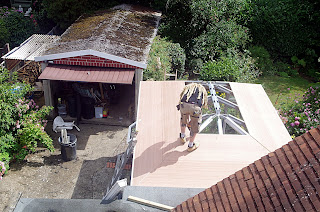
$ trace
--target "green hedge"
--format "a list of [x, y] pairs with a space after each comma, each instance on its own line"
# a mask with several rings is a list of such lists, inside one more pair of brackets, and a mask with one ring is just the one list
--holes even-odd
[[26, 17], [23, 13], [12, 8], [10, 9], [6, 7], [0, 7], [0, 44], [2, 45], [6, 43], [9, 43], [11, 48], [18, 46], [29, 37], [33, 34], [37, 32], [38, 32], [38, 28], [37, 23], [35, 20], [30, 17]]

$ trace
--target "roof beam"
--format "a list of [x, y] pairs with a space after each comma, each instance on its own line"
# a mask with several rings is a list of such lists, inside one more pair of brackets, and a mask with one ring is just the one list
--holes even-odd
[[242, 135], [248, 135], [248, 133], [244, 130], [231, 119], [229, 117], [225, 117], [224, 121], [232, 128], [237, 132]]
[[238, 105], [234, 103], [219, 96], [217, 96], [217, 98], [219, 101], [227, 106], [231, 107], [235, 109], [239, 110], [239, 109]]

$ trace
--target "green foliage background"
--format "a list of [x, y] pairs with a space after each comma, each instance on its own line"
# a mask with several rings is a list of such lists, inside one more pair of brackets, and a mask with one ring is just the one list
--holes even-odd
[[37, 24], [34, 20], [29, 17], [25, 17], [24, 14], [14, 9], [9, 9], [5, 7], [0, 7], [0, 46], [2, 47], [5, 43], [9, 43], [11, 48], [18, 46], [29, 37], [33, 34], [37, 32], [38, 32], [38, 28]]
[[178, 76], [182, 76], [184, 74], [185, 56], [184, 51], [179, 44], [170, 42], [166, 39], [159, 36], [156, 36], [151, 47], [148, 60], [148, 65], [146, 70], [144, 71], [143, 76], [143, 80], [155, 80], [159, 81], [164, 80], [165, 75], [170, 73], [174, 74], [177, 72]]

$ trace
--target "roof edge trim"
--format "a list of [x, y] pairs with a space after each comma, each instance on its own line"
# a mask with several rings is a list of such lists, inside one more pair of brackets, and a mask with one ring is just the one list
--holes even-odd
[[144, 69], [147, 67], [147, 64], [135, 61], [117, 56], [101, 52], [90, 49], [86, 50], [83, 50], [70, 52], [54, 54], [46, 55], [38, 57], [35, 57], [35, 61], [38, 62], [42, 62], [40, 61], [59, 59], [72, 57], [88, 55], [92, 55], [115, 61], [138, 67]]

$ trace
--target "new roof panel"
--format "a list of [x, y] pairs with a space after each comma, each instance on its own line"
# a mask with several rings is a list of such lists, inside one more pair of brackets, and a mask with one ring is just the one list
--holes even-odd
[[[257, 117], [249, 125], [249, 135], [236, 135], [198, 134], [195, 140], [200, 142], [200, 146], [195, 152], [187, 153], [187, 144], [181, 145], [178, 138], [180, 130], [180, 113], [175, 107], [178, 103], [180, 93], [185, 86], [185, 82], [181, 81], [158, 82], [150, 81], [145, 81], [140, 83], [139, 101], [137, 119], [137, 131], [139, 131], [133, 159], [133, 172], [131, 181], [131, 185], [140, 186], [177, 187], [202, 188], [207, 187], [215, 182], [219, 181], [277, 148], [277, 146], [288, 142], [290, 137], [280, 119], [276, 119], [277, 114], [270, 101], [267, 97], [262, 87], [249, 84], [230, 84], [232, 88], [236, 88], [233, 93], [239, 105], [242, 114], [250, 122], [252, 117]], [[263, 120], [263, 114], [257, 113], [259, 106], [263, 107], [270, 118]], [[254, 95], [254, 91], [258, 91], [259, 96]], [[257, 132], [264, 132], [261, 137]], [[241, 110], [242, 106], [247, 110]], [[188, 129], [187, 136], [189, 136]]]

